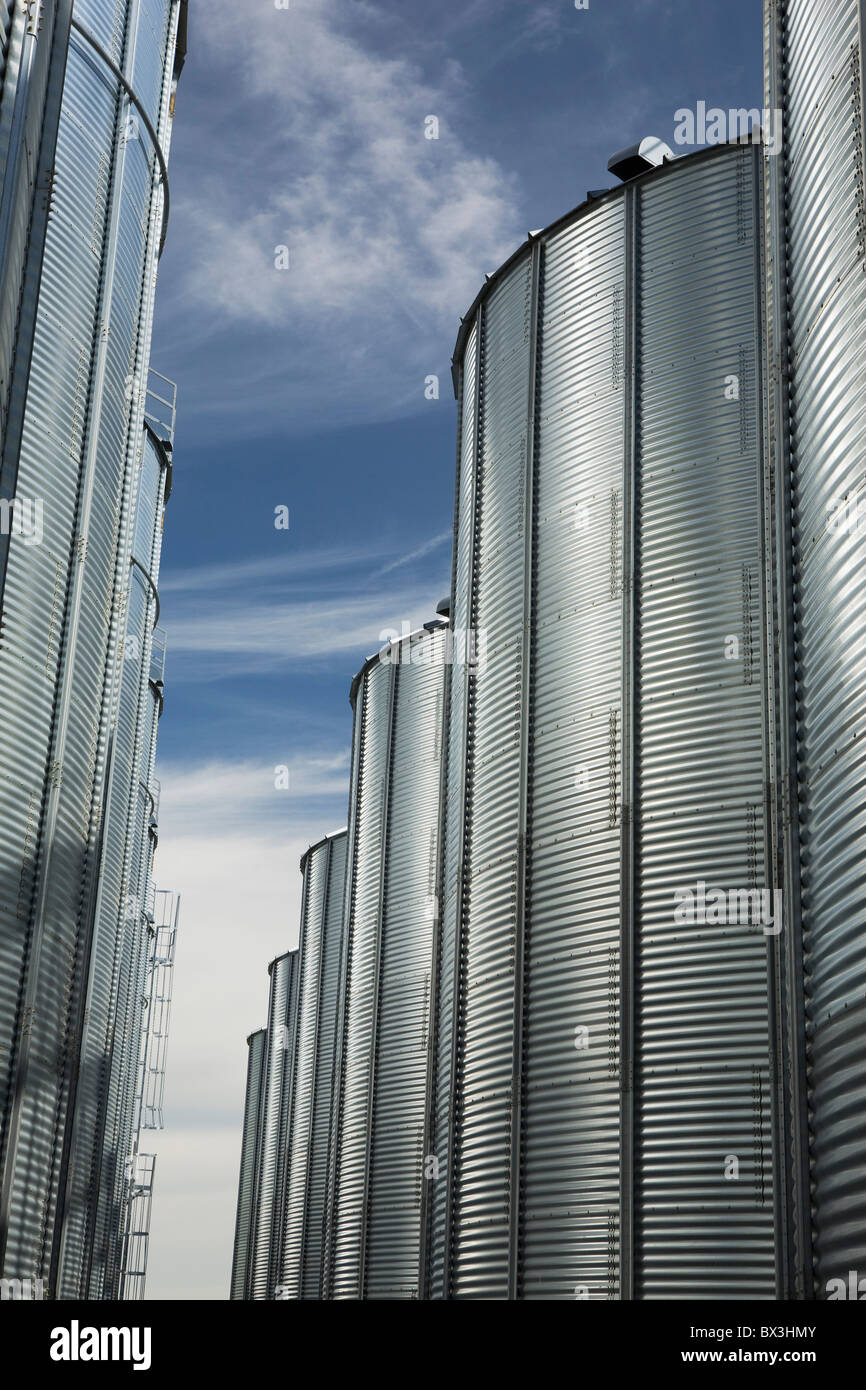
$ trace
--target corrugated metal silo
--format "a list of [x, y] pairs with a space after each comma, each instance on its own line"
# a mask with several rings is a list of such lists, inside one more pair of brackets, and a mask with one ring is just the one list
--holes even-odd
[[366, 663], [353, 684], [354, 728], [345, 906], [344, 1010], [339, 1038], [333, 1126], [333, 1171], [330, 1181], [331, 1224], [326, 1296], [339, 1299], [412, 1299], [420, 1297], [419, 1277], [428, 1167], [427, 1095], [431, 1059], [430, 1020], [437, 909], [436, 885], [443, 764], [443, 727], [447, 676], [452, 652], [449, 625], [439, 620], [396, 642]]
[[154, 633], [159, 612], [158, 581], [166, 490], [171, 469], [170, 441], [163, 441], [145, 424], [134, 489], [132, 543], [125, 600], [125, 627], [120, 639], [121, 671], [114, 726], [101, 849], [100, 882], [91, 955], [91, 975], [75, 1100], [60, 1287], [72, 1298], [80, 1287], [96, 1298], [117, 1296], [127, 1165], [131, 1151], [146, 964], [153, 934], [152, 863], [157, 834], [155, 763], [157, 728], [163, 697], [164, 642]]
[[856, 0], [790, 0], [765, 6], [768, 107], [782, 114], [783, 152], [768, 161], [773, 442], [777, 479], [778, 588], [780, 597], [781, 845], [794, 900], [794, 953], [788, 974], [792, 1087], [787, 1151], [792, 1153], [794, 1253], [790, 1280], [801, 1295], [827, 1298], [866, 1264], [866, 858], [863, 846], [866, 728], [863, 573], [866, 566], [866, 193], [864, 176], [863, 6]]
[[253, 1249], [253, 1233], [257, 1223], [256, 1219], [262, 1107], [267, 1046], [267, 1029], [260, 1029], [247, 1037], [248, 1052], [247, 1072], [236, 1220], [230, 1292], [231, 1300], [248, 1300]]
[[285, 1211], [280, 1286], [280, 1298], [313, 1300], [321, 1298], [325, 1241], [327, 1184], [331, 1146], [331, 1116], [342, 964], [347, 833], [341, 830], [311, 846], [302, 857], [303, 892], [301, 912], [299, 993], [294, 1098]]
[[[761, 150], [746, 144], [710, 149], [655, 170], [588, 202], [525, 245], [490, 281], [463, 322], [455, 362], [460, 409], [453, 626], [474, 633], [484, 662], [453, 668], [450, 703], [433, 1146], [444, 1176], [434, 1184], [426, 1290], [436, 1298], [774, 1298], [776, 1286], [773, 1081], [774, 1021], [769, 1002], [768, 941], [761, 924], [729, 920], [761, 901], [725, 898], [728, 921], [701, 920], [702, 892], [749, 894], [766, 887], [764, 791], [767, 774], [762, 506]], [[698, 920], [686, 925], [675, 914], [690, 894]]]
[[6, 1277], [44, 1277], [55, 1294], [70, 1154], [70, 1122], [90, 966], [112, 736], [121, 669], [117, 656], [132, 539], [131, 499], [144, 399], [156, 267], [168, 204], [165, 168], [175, 78], [175, 37], [183, 5], [174, 0], [78, 0], [72, 21], [29, 376], [15, 463], [16, 508], [40, 527], [11, 533], [3, 580], [0, 650], [0, 757], [6, 773], [0, 791], [0, 873], [6, 886], [0, 904], [0, 1267]]
[[298, 1002], [299, 953], [296, 949], [279, 957], [269, 965], [270, 992], [266, 1050], [263, 1076], [257, 1190], [249, 1282], [249, 1298], [257, 1300], [273, 1299], [279, 1281], [280, 1261], [288, 1162], [291, 1142], [291, 1118], [293, 1110]]

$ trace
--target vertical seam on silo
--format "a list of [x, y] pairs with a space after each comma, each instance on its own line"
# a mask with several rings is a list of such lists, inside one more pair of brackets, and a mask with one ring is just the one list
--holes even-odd
[[634, 1298], [634, 1105], [633, 1076], [634, 1060], [635, 850], [634, 843], [636, 666], [635, 657], [635, 511], [637, 499], [637, 445], [636, 424], [638, 388], [636, 286], [638, 195], [634, 188], [625, 189], [624, 264], [624, 323], [625, 352], [624, 375], [624, 439], [622, 593], [622, 796], [620, 858], [620, 1301]]
[[[435, 1132], [435, 1113], [437, 1082], [439, 979], [441, 959], [442, 912], [444, 867], [443, 855], [448, 763], [447, 753], [451, 683], [451, 664], [447, 659], [449, 640], [454, 654], [451, 627], [446, 631], [442, 663], [443, 667], [441, 717], [439, 736], [439, 773], [436, 860], [436, 875], [434, 887], [434, 916], [430, 958], [431, 964], [429, 1009], [427, 1034], [428, 1046], [424, 1124], [422, 1143], [420, 1186], [418, 1289], [418, 1300], [427, 1299], [429, 1286], [429, 1260], [431, 1208], [430, 1185], [436, 1175], [425, 1171]], [[453, 617], [453, 584], [449, 624]]]
[[[864, 32], [866, 32], [866, 23], [864, 23], [864, 6], [866, 0], [857, 0], [857, 64], [859, 83], [860, 127], [859, 137], [861, 170], [861, 193], [866, 194], [866, 101], [864, 101], [863, 65], [864, 64], [863, 51]], [[861, 203], [861, 219], [863, 214]]]
[[397, 709], [397, 689], [401, 666], [399, 660], [390, 664], [388, 670], [388, 694], [387, 727], [381, 809], [379, 855], [379, 886], [377, 896], [377, 916], [372, 981], [371, 1027], [365, 1144], [366, 1152], [363, 1167], [363, 1198], [360, 1217], [361, 1222], [358, 1264], [358, 1298], [364, 1300], [366, 1293], [368, 1244], [370, 1217], [371, 1172], [375, 1143], [374, 1136], [378, 1062], [380, 992], [380, 977], [383, 953], [383, 938], [386, 924], [385, 899], [387, 888], [387, 853], [391, 795], [394, 733]]
[[[327, 842], [327, 857], [324, 870], [325, 880], [320, 920], [319, 961], [316, 989], [316, 1017], [310, 1066], [310, 1113], [309, 1117], [306, 1156], [304, 1162], [304, 1180], [300, 1226], [300, 1251], [298, 1297], [303, 1299], [307, 1243], [308, 1239], [307, 1230], [309, 1207], [309, 1188], [318, 1059], [322, 1011], [322, 993], [324, 973], [324, 961], [326, 926], [330, 905], [332, 858], [332, 840]], [[320, 1250], [320, 1276], [321, 1272], [321, 1254]]]
[[[331, 1121], [329, 1127], [329, 1148], [324, 1211], [326, 1215], [324, 1231], [321, 1277], [321, 1296], [326, 1301], [332, 1297], [337, 1254], [340, 1148], [346, 1031], [346, 1011], [351, 964], [351, 940], [355, 898], [360, 788], [365, 749], [365, 727], [368, 697], [367, 682], [362, 680], [357, 694], [353, 739], [351, 786], [347, 832], [347, 850], [338, 992], [332, 1094]], [[357, 709], [358, 697], [362, 705]]]
[[[268, 1300], [274, 1299], [277, 1280], [281, 1277], [283, 1232], [285, 1228], [285, 1212], [288, 1199], [289, 1161], [293, 1128], [300, 1024], [300, 977], [301, 955], [300, 946], [291, 953], [291, 971], [287, 1004], [287, 1034], [290, 1029], [291, 1043], [283, 1060], [280, 1103], [275, 1196], [272, 1216], [268, 1268]], [[331, 842], [327, 841], [329, 860]]]
[[521, 1190], [525, 1022], [525, 957], [527, 926], [528, 848], [530, 720], [533, 643], [533, 624], [536, 434], [536, 394], [538, 363], [539, 292], [541, 268], [541, 243], [536, 241], [532, 248], [529, 282], [530, 306], [526, 433], [524, 469], [524, 558], [519, 709], [520, 719], [516, 910], [514, 972], [514, 1023], [510, 1141], [508, 1298], [513, 1301], [519, 1297], [520, 1267]]
[[[448, 783], [451, 765], [451, 707], [453, 695], [453, 668], [461, 489], [465, 460], [463, 456], [463, 430], [465, 403], [465, 362], [462, 358], [457, 367], [458, 375], [455, 380], [458, 402], [455, 483], [452, 534], [452, 554], [449, 601], [450, 645], [451, 660], [446, 662], [444, 714], [443, 718], [437, 889], [438, 931], [434, 953], [435, 1009], [430, 1037], [434, 1056], [430, 1100], [430, 1133], [437, 1148], [439, 1144], [438, 1126], [439, 1120], [440, 1050], [442, 1041], [439, 1015], [442, 977], [444, 968], [443, 949], [444, 908], [446, 883], [446, 854], [449, 825], [448, 808]], [[435, 1217], [432, 1201], [428, 1203], [423, 1239], [419, 1297], [423, 1299], [429, 1296], [432, 1271], [429, 1263], [433, 1255], [433, 1232]], [[453, 1078], [452, 1072], [447, 1110], [444, 1177], [445, 1187], [444, 1206], [447, 1214], [450, 1185], [450, 1155]], [[440, 1290], [443, 1298], [447, 1297], [447, 1239], [443, 1239], [443, 1266]], [[443, 1224], [443, 1233], [447, 1235], [447, 1215]], [[437, 1178], [431, 1177], [424, 1187]]]
[[[766, 259], [762, 228], [764, 153], [753, 157], [753, 217], [755, 305], [755, 359], [756, 471], [761, 613], [761, 730], [764, 794], [762, 803], [764, 880], [771, 891], [777, 882], [778, 842], [774, 811], [774, 789], [778, 780], [775, 646], [773, 632], [775, 601], [772, 567], [774, 540], [772, 526], [773, 482], [770, 475], [771, 387], [765, 379], [764, 363], [769, 311], [765, 281]], [[789, 1203], [787, 1175], [784, 1160], [785, 1143], [784, 1010], [783, 989], [785, 952], [780, 937], [765, 937], [767, 956], [768, 1041], [772, 1099], [771, 1128], [773, 1163], [773, 1195], [776, 1298], [788, 1298], [789, 1230], [784, 1215]]]
[[796, 708], [796, 665], [794, 611], [795, 559], [792, 547], [794, 469], [795, 465], [790, 408], [790, 299], [788, 289], [788, 229], [786, 195], [789, 162], [786, 124], [788, 112], [785, 72], [787, 65], [787, 9], [783, 2], [768, 16], [769, 62], [769, 105], [782, 111], [782, 148], [778, 155], [781, 171], [771, 182], [770, 203], [773, 281], [773, 368], [776, 378], [773, 395], [775, 410], [773, 451], [775, 474], [776, 573], [779, 643], [780, 786], [774, 790], [785, 887], [786, 958], [785, 989], [787, 996], [788, 1104], [790, 1108], [785, 1144], [794, 1226], [794, 1248], [788, 1276], [803, 1299], [813, 1295], [807, 1052], [808, 1044], [805, 1034], [805, 985], [800, 887], [799, 802], [797, 759], [799, 737]]
[[[471, 753], [470, 723], [474, 704], [473, 673], [468, 660], [464, 668], [462, 769], [459, 805], [459, 826], [460, 850], [457, 865], [452, 1003], [451, 1079], [446, 1167], [446, 1204], [443, 1246], [443, 1297], [450, 1299], [453, 1279], [454, 1243], [454, 1208], [458, 1192], [457, 1128], [461, 1121], [462, 1086], [459, 1067], [460, 1063], [464, 983], [464, 906], [466, 883], [466, 855]], [[472, 639], [477, 612], [477, 556], [480, 509], [479, 488], [479, 451], [480, 447], [485, 305], [480, 305], [476, 322], [475, 370], [472, 435], [470, 462], [472, 484], [470, 504], [467, 591], [467, 643]]]

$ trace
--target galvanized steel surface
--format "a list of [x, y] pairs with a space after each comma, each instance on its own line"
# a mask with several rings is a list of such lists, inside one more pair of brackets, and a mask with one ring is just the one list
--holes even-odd
[[772, 289], [780, 303], [773, 354], [780, 380], [780, 477], [781, 505], [789, 510], [792, 546], [787, 603], [789, 641], [780, 658], [788, 667], [794, 751], [781, 815], [794, 827], [785, 844], [801, 889], [803, 969], [790, 1005], [804, 1010], [806, 1022], [806, 1098], [795, 1099], [793, 1120], [807, 1132], [802, 1143], [792, 1142], [812, 1229], [801, 1238], [796, 1275], [807, 1296], [828, 1297], [830, 1281], [866, 1267], [866, 857], [863, 852], [863, 789], [866, 782], [866, 668], [863, 577], [866, 554], [864, 467], [866, 452], [866, 218], [864, 199], [863, 6], [856, 0], [789, 0], [764, 6], [768, 40], [768, 103], [783, 113], [784, 147], [770, 208], [774, 265]]
[[[127, 120], [129, 103], [111, 72], [78, 33], [70, 43], [56, 156], [52, 223], [48, 230], [16, 484], [18, 497], [40, 501], [44, 508], [42, 543], [12, 535], [5, 578], [3, 635], [0, 641], [0, 754], [6, 774], [0, 794], [0, 871], [8, 887], [3, 897], [0, 1068], [3, 1273], [56, 1279], [61, 1240], [60, 1212], [71, 1153], [70, 1121], [103, 846], [107, 857], [102, 906], [121, 929], [120, 850], [102, 819], [120, 677], [121, 604], [129, 582], [132, 495], [143, 407], [136, 385], [145, 374], [149, 346], [153, 277], [163, 197], [155, 155]], [[168, 0], [79, 0], [75, 16], [94, 33], [145, 94], [152, 122], [167, 136], [176, 9]], [[80, 1096], [85, 1110], [107, 1083], [118, 1145], [91, 1176], [116, 1216], [130, 1079], [116, 1047], [113, 1082], [84, 1069]], [[110, 998], [112, 979], [118, 979], [118, 1029], [132, 1015], [140, 963], [130, 940], [93, 957], [94, 997]], [[85, 1269], [79, 1205], [65, 1243], [71, 1269]], [[91, 1019], [97, 1033], [106, 1020]]]
[[335, 1088], [333, 1130], [334, 1145], [327, 1292], [331, 1298], [418, 1299], [424, 1184], [432, 1179], [425, 1160], [433, 955], [438, 906], [436, 896], [444, 714], [450, 631], [439, 622], [390, 646], [367, 664], [353, 687], [355, 723], [345, 904], [344, 1010]]
[[635, 1297], [773, 1298], [776, 1293], [771, 1049], [767, 957], [770, 933], [722, 918], [684, 927], [672, 917], [673, 894], [702, 882], [725, 893], [757, 891], [768, 886], [764, 850], [764, 630], [760, 510], [762, 466], [760, 359], [762, 350], [759, 240], [762, 215], [759, 150], [746, 147], [717, 162], [678, 167], [641, 191], [637, 215], [635, 542], [635, 1026], [634, 1059], [635, 1188]]
[[322, 1295], [328, 1170], [331, 1150], [331, 1117], [342, 964], [347, 836], [344, 830], [312, 846], [302, 858], [303, 888], [300, 935], [299, 993], [293, 1115], [290, 1136], [280, 1284], [280, 1298], [318, 1300]]
[[[67, 49], [72, 0], [44, 0], [36, 13], [27, 0], [4, 0], [0, 7], [0, 244], [0, 458], [2, 462], [2, 497], [14, 496], [22, 404], [29, 366], [34, 324], [33, 302], [41, 266], [49, 203], [48, 193], [54, 157]], [[6, 537], [0, 534], [0, 590], [5, 559]]]
[[231, 1300], [244, 1300], [249, 1298], [250, 1278], [253, 1248], [253, 1235], [257, 1222], [257, 1203], [262, 1107], [267, 1047], [267, 1029], [260, 1029], [247, 1038], [248, 1051], [247, 1072], [236, 1220], [230, 1293]]
[[[864, 430], [862, 98], [855, 10], [823, 16], [792, 3], [770, 16], [770, 93], [788, 93], [784, 179], [753, 144], [709, 150], [628, 182], [532, 238], [489, 283], [462, 325], [455, 362], [459, 407], [452, 653], [470, 635], [476, 663], [369, 661], [352, 686], [355, 719], [337, 1044], [327, 1015], [325, 1070], [334, 1078], [329, 1157], [313, 1133], [323, 980], [336, 978], [328, 842], [306, 864], [299, 1078], [282, 1297], [756, 1299], [823, 1296], [863, 1260], [863, 1017], [866, 963], [858, 902], [862, 611], [856, 581], [861, 529], [859, 466]], [[846, 191], [836, 234], [814, 218], [815, 193], [834, 177]], [[314, 1262], [308, 1278], [303, 1259], [309, 1186], [312, 1144], [319, 1157]], [[829, 144], [829, 175], [818, 167], [820, 144]], [[848, 63], [847, 97], [832, 83]], [[416, 640], [445, 643], [443, 628]]]
[[[454, 667], [451, 694], [434, 1148], [446, 1176], [434, 1187], [428, 1275], [430, 1296], [458, 1298], [774, 1297], [775, 1281], [767, 947], [760, 926], [676, 925], [675, 891], [764, 887], [764, 755], [760, 385], [759, 151], [734, 147], [693, 156], [590, 203], [528, 244], [492, 281], [463, 324], [457, 358], [461, 408], [453, 622], [478, 631], [486, 657], [476, 670]], [[725, 1178], [730, 1154], [741, 1164], [737, 1183]]]
[[270, 966], [270, 998], [262, 1093], [256, 1206], [249, 1277], [249, 1298], [257, 1300], [273, 1299], [279, 1273], [288, 1159], [291, 1145], [290, 1118], [293, 1112], [299, 977], [299, 952], [292, 951], [276, 959]]
[[91, 1297], [116, 1297], [118, 1252], [115, 1236], [127, 1190], [125, 1160], [131, 1151], [138, 1052], [142, 1028], [143, 987], [152, 918], [152, 862], [156, 824], [152, 814], [156, 741], [161, 692], [152, 687], [150, 678], [156, 598], [163, 525], [166, 454], [143, 429], [132, 513], [133, 535], [125, 601], [126, 624], [121, 641], [121, 667], [107, 795], [86, 1026], [83, 1035], [72, 1148], [61, 1288], [77, 1289], [81, 1277], [74, 1256], [78, 1248], [69, 1228], [77, 1204], [88, 1211], [79, 1256], [90, 1261], [87, 1286]]

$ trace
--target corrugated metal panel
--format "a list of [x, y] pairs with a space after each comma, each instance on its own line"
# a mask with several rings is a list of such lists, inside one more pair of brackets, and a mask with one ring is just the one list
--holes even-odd
[[432, 986], [445, 684], [448, 632], [441, 626], [396, 643], [364, 668], [355, 699], [356, 774], [350, 792], [351, 817], [346, 885], [346, 991], [343, 1058], [336, 1107], [330, 1295], [335, 1298], [418, 1299], [428, 1090], [430, 993]]
[[300, 965], [296, 1069], [281, 1274], [281, 1298], [320, 1299], [322, 1292], [326, 1220], [326, 1199], [331, 1133], [331, 1119], [342, 958], [347, 837], [343, 831], [310, 848], [304, 857], [302, 871], [304, 876], [300, 939]]
[[514, 1038], [518, 982], [516, 974], [522, 646], [530, 631], [521, 624], [524, 596], [525, 489], [531, 332], [531, 266], [525, 258], [490, 296], [484, 315], [478, 430], [476, 441], [475, 586], [472, 623], [487, 648], [484, 669], [472, 677], [466, 730], [468, 795], [463, 829], [452, 819], [453, 832], [462, 834], [461, 920], [463, 947], [455, 1010], [462, 1061], [454, 1094], [458, 1129], [452, 1167], [452, 1296], [501, 1299], [508, 1296], [514, 1094]]
[[[37, 545], [11, 537], [0, 642], [0, 695], [5, 713], [0, 751], [8, 777], [3, 787], [1, 871], [15, 891], [4, 896], [8, 919], [3, 928], [3, 1067], [5, 1084], [28, 1050], [27, 1081], [4, 1106], [2, 1203], [7, 1216], [4, 1270], [54, 1277], [59, 1248], [56, 1207], [70, 1153], [69, 1104], [78, 1065], [81, 1019], [95, 900], [111, 727], [116, 701], [122, 597], [128, 582], [130, 486], [139, 439], [141, 408], [133, 384], [146, 365], [161, 197], [154, 153], [144, 141], [130, 139], [115, 79], [79, 35], [70, 46], [55, 169], [53, 216], [47, 240], [17, 483], [18, 494], [44, 504], [44, 539]], [[97, 23], [111, 10], [115, 49], [132, 71], [134, 44], [124, 38], [141, 14], [137, 0], [77, 6], [77, 19]], [[115, 958], [123, 961], [121, 1021], [135, 997], [136, 953], [131, 942], [92, 961], [98, 992], [110, 983]], [[113, 1080], [82, 1074], [84, 1091], [108, 1084], [108, 1111], [125, 1112], [126, 1065]], [[152, 120], [167, 126], [170, 62]], [[111, 1188], [115, 1214], [124, 1154], [114, 1152]], [[69, 1252], [72, 1265], [81, 1268], [81, 1251]], [[125, 1120], [115, 1132], [122, 1149]], [[166, 25], [165, 49], [174, 42]]]
[[579, 1286], [593, 1299], [618, 1296], [619, 1146], [619, 913], [621, 778], [621, 552], [624, 440], [623, 388], [624, 248], [623, 204], [620, 199], [551, 238], [545, 248], [539, 333], [542, 345], [537, 413], [537, 492], [530, 860], [528, 908], [521, 1286], [522, 1298], [573, 1298]]
[[[356, 857], [354, 845], [364, 843], [380, 844], [383, 838], [391, 719], [390, 710], [391, 682], [379, 681], [365, 685], [356, 710], [354, 783], [364, 794], [349, 797], [349, 856], [356, 868], [346, 878], [346, 942], [341, 990], [342, 994], [332, 1129], [332, 1171], [329, 1177], [328, 1199], [330, 1204], [326, 1288], [329, 1297], [357, 1297], [361, 1263], [371, 1062], [369, 1046], [374, 1026], [374, 988], [382, 866], [379, 856]], [[354, 942], [349, 946], [349, 923], [356, 923]], [[351, 1104], [342, 1103], [344, 1094], [351, 1098]], [[352, 1158], [341, 1160], [344, 1152]]]
[[[474, 678], [465, 662], [451, 665], [448, 705], [444, 812], [441, 849], [443, 864], [440, 887], [440, 942], [436, 966], [435, 1067], [432, 1098], [432, 1150], [441, 1171], [430, 1192], [426, 1278], [426, 1297], [444, 1297], [449, 1276], [452, 1185], [448, 1175], [452, 1172], [457, 1113], [452, 1103], [456, 1082], [456, 1003], [458, 994], [460, 935], [458, 928], [461, 897], [461, 838], [453, 828], [464, 824], [466, 810], [463, 768], [468, 708]], [[480, 325], [473, 323], [468, 333], [464, 357], [459, 364], [457, 472], [452, 588], [452, 631], [467, 633], [474, 623], [472, 568], [475, 554], [473, 525], [465, 519], [471, 518], [476, 494], [475, 446], [478, 406], [478, 357], [481, 338]]]
[[[0, 7], [0, 246], [0, 449], [4, 497], [14, 496], [21, 399], [25, 390], [34, 328], [35, 289], [38, 282], [47, 223], [48, 196], [57, 132], [72, 0], [43, 0], [37, 16], [23, 0], [4, 0]], [[5, 537], [0, 536], [0, 574], [5, 562]]]
[[866, 864], [863, 852], [863, 794], [866, 783], [866, 661], [863, 650], [862, 576], [866, 554], [866, 316], [862, 42], [862, 6], [852, 0], [788, 0], [779, 16], [768, 6], [770, 102], [784, 110], [784, 196], [776, 194], [775, 294], [787, 294], [777, 351], [788, 371], [789, 423], [780, 475], [790, 486], [791, 532], [793, 539], [790, 649], [782, 657], [790, 664], [798, 778], [796, 831], [790, 851], [800, 875], [807, 1038], [809, 1155], [814, 1265], [805, 1269], [805, 1289], [827, 1298], [829, 1281], [866, 1267], [866, 1177], [862, 1159], [866, 1134]]
[[0, 77], [4, 76], [11, 26], [12, 14], [14, 6], [14, 0], [3, 0], [0, 4]]
[[434, 1179], [423, 1170], [429, 1053], [429, 1021], [434, 935], [438, 905], [436, 899], [447, 633], [429, 633], [400, 648], [414, 663], [393, 668], [395, 699], [387, 841], [381, 848], [385, 868], [379, 960], [378, 1011], [366, 1207], [367, 1217], [363, 1294], [367, 1299], [417, 1298], [421, 1231], [422, 1185]]
[[[31, 732], [8, 761], [15, 784], [19, 777], [32, 779], [29, 793], [21, 786], [24, 809], [33, 799], [38, 813], [49, 758], [47, 736], [51, 733], [72, 541], [76, 533], [77, 469], [67, 467], [70, 454], [79, 459], [84, 446], [84, 398], [94, 338], [100, 259], [79, 236], [83, 217], [88, 226], [103, 218], [98, 166], [88, 158], [99, 140], [109, 150], [113, 141], [114, 102], [96, 90], [88, 104], [91, 138], [83, 142], [73, 127], [74, 98], [87, 103], [92, 76], [80, 57], [70, 56], [65, 103], [71, 114], [61, 125], [57, 155], [59, 192], [64, 171], [68, 183], [67, 220], [61, 198], [48, 235], [41, 305], [18, 483], [19, 495], [44, 499], [48, 533], [42, 546], [10, 546], [4, 601], [4, 646], [8, 654], [0, 672], [0, 685], [11, 679], [19, 685], [18, 701], [4, 698], [4, 708], [19, 709]], [[98, 741], [92, 714], [101, 704], [100, 697], [83, 703], [63, 770], [67, 825], [60, 811], [54, 863], [71, 895], [70, 902], [52, 904], [53, 916], [43, 898], [42, 969], [37, 995], [44, 1010], [37, 1049], [46, 1059], [64, 1056], [70, 1006], [80, 985], [81, 873], [91, 834], [82, 781]], [[42, 1119], [22, 1100], [21, 1148], [43, 1177], [18, 1195], [19, 1208], [11, 1214], [7, 1261], [32, 1260], [43, 1243], [52, 1190], [58, 1180], [52, 1096], [56, 1094], [56, 1059], [43, 1078], [32, 1075], [31, 1096], [44, 1095]], [[6, 844], [20, 864], [28, 860], [19, 847], [36, 839], [20, 824], [21, 810], [7, 818]], [[93, 599], [87, 615], [95, 644], [106, 643], [105, 600]], [[25, 881], [19, 930], [28, 931], [29, 891]], [[114, 558], [106, 559], [104, 550], [94, 558], [106, 577], [114, 574]], [[92, 667], [84, 678], [88, 687], [100, 690], [102, 673]], [[64, 389], [82, 394], [77, 406], [64, 399]], [[18, 721], [13, 715], [5, 725], [14, 740]], [[108, 485], [118, 466], [116, 458], [108, 470]]]
[[[157, 582], [161, 544], [164, 458], [146, 431], [135, 454], [132, 505], [122, 529], [130, 539], [134, 566], [117, 584], [122, 593], [126, 587], [126, 628], [123, 636], [111, 778], [106, 807], [99, 901], [91, 960], [94, 972], [105, 966], [110, 989], [101, 1009], [88, 1006], [89, 1024], [102, 1031], [92, 1041], [103, 1077], [99, 1119], [93, 1130], [84, 1117], [77, 1117], [73, 1138], [73, 1155], [95, 1144], [91, 1226], [85, 1250], [89, 1265], [86, 1287], [91, 1297], [117, 1297], [121, 1236], [128, 1182], [126, 1160], [131, 1151], [136, 1074], [148, 939], [147, 909], [150, 885], [151, 848], [148, 830], [151, 773], [154, 755], [154, 696], [148, 681], [154, 607], [151, 590]], [[136, 247], [144, 221], [142, 209], [154, 210], [149, 160], [127, 140], [130, 154], [119, 223], [120, 264], [124, 264], [123, 249]], [[126, 257], [129, 279], [120, 274], [114, 304], [121, 306], [122, 321], [132, 325], [140, 319], [136, 295], [146, 294], [142, 268], [134, 255]], [[125, 418], [139, 406], [127, 383], [140, 369], [141, 340], [131, 355], [124, 380]], [[152, 221], [148, 257], [155, 257], [156, 246]], [[64, 1267], [73, 1246], [68, 1237], [64, 1240]], [[119, 882], [109, 872], [115, 858], [120, 872]], [[147, 339], [150, 325], [146, 320], [139, 337]], [[164, 106], [168, 93], [167, 81], [161, 95]]]
[[[98, 1003], [91, 996], [82, 1048], [82, 1069], [104, 1074], [101, 1112], [97, 1120], [81, 1113], [84, 1096], [79, 1085], [73, 1144], [75, 1158], [95, 1142], [94, 1170], [99, 1180], [88, 1196], [97, 1204], [92, 1216], [89, 1286], [91, 1297], [114, 1297], [119, 1275], [118, 1231], [123, 1228], [122, 1211], [127, 1182], [125, 1162], [131, 1151], [138, 1050], [142, 1024], [143, 988], [149, 942], [149, 908], [152, 858], [149, 828], [156, 732], [156, 699], [149, 683], [162, 531], [165, 460], [151, 437], [144, 431], [133, 511], [132, 564], [129, 569], [125, 632], [122, 638], [120, 679], [100, 874], [100, 892], [91, 960], [98, 967], [111, 960], [108, 995]], [[63, 1261], [65, 1266], [72, 1248], [67, 1234]]]
[[266, 1052], [267, 1029], [261, 1029], [248, 1037], [248, 1060], [237, 1207], [230, 1294], [232, 1300], [248, 1299], [249, 1277], [252, 1260], [252, 1236], [256, 1221], [257, 1181], [261, 1124], [261, 1110]]
[[[454, 597], [455, 624], [479, 628], [486, 659], [470, 680], [456, 667], [452, 680], [434, 1138], [448, 1178], [433, 1198], [428, 1275], [430, 1296], [457, 1298], [647, 1298], [682, 1292], [774, 1296], [767, 950], [762, 932], [714, 932], [712, 942], [673, 931], [674, 890], [701, 873], [742, 889], [765, 885], [760, 387], [756, 365], [761, 319], [755, 149], [710, 151], [592, 203], [530, 244], [494, 280], [460, 339], [461, 421]], [[725, 1155], [737, 1155], [744, 1169], [738, 1186], [724, 1180]], [[724, 658], [729, 634], [741, 644], [736, 671]], [[734, 375], [741, 386], [736, 401], [724, 397]]]
[[[635, 1297], [774, 1298], [775, 1276], [767, 941], [759, 926], [699, 924], [684, 927], [674, 919], [675, 894], [679, 889], [754, 890], [765, 886], [760, 492], [761, 442], [757, 429], [760, 304], [756, 272], [758, 154], [750, 147], [700, 166], [677, 168], [640, 192], [638, 241], [637, 518], [636, 922], [635, 1125]], [[739, 400], [725, 398], [731, 375], [738, 379]], [[739, 1179], [725, 1176], [731, 1155], [739, 1161]]]
[[271, 963], [269, 1012], [262, 1103], [258, 1190], [249, 1282], [249, 1298], [265, 1301], [274, 1297], [282, 1232], [283, 1205], [291, 1140], [286, 1120], [292, 1114], [298, 1007], [299, 952], [293, 950]]

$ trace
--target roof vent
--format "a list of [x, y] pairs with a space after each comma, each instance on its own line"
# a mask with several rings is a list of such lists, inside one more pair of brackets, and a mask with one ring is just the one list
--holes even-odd
[[657, 137], [648, 136], [611, 157], [608, 163], [608, 170], [624, 182], [676, 158], [670, 147]]

